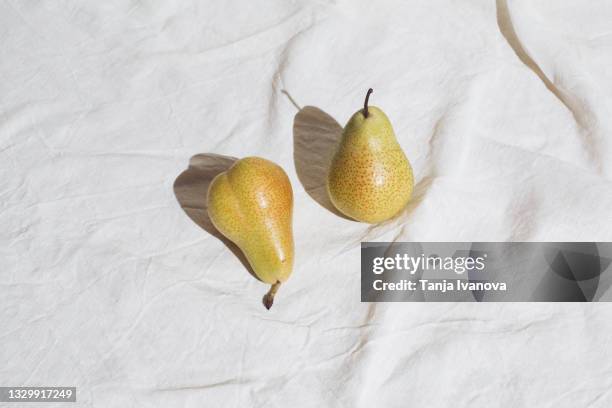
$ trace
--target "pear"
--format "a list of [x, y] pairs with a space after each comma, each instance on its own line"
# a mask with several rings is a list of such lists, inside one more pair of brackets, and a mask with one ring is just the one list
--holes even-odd
[[397, 140], [390, 121], [381, 109], [367, 104], [373, 90], [369, 89], [366, 96], [363, 109], [356, 112], [345, 126], [340, 143], [332, 159], [327, 180], [327, 188], [331, 201], [340, 212], [356, 220], [369, 223], [377, 223], [392, 218], [406, 206], [412, 194], [414, 183], [412, 168]]
[[270, 161], [259, 157], [247, 157], [237, 161], [226, 171], [216, 176], [211, 183], [207, 194], [208, 212], [210, 219], [219, 232], [237, 245], [243, 252], [255, 274], [262, 281], [273, 286], [264, 297], [263, 301], [266, 308], [270, 309], [279, 286], [288, 279], [292, 271], [294, 255], [294, 247], [292, 227], [293, 197], [292, 189], [288, 176], [281, 167]]

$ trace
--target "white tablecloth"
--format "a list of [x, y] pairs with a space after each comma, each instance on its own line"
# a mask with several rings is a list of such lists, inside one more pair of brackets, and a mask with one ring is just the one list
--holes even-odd
[[[5, 0], [0, 5], [0, 385], [76, 385], [79, 407], [610, 407], [612, 403], [612, 308], [606, 304], [364, 304], [360, 303], [360, 241], [612, 241], [612, 5], [608, 0], [484, 1], [257, 0], [56, 2]], [[296, 264], [292, 278], [280, 289], [271, 312], [260, 304], [267, 287], [250, 276], [233, 249], [217, 238], [205, 216], [204, 193], [210, 177], [236, 158], [251, 155], [265, 157], [282, 165], [291, 179], [295, 197]], [[374, 227], [334, 215], [322, 189], [326, 164], [342, 126], [361, 105], [368, 86], [375, 89], [370, 102], [386, 111], [414, 168], [417, 185], [414, 199], [400, 218]]]

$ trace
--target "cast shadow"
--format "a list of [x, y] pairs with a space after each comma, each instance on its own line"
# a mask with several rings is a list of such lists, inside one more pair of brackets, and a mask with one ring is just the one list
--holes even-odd
[[214, 226], [208, 215], [207, 208], [207, 196], [208, 188], [214, 177], [230, 168], [238, 159], [233, 157], [207, 153], [205, 154], [198, 154], [192, 157], [189, 162], [189, 167], [178, 176], [175, 181], [173, 187], [175, 195], [182, 208], [192, 221], [207, 232], [220, 240], [229, 248], [245, 267], [250, 274], [257, 278], [248, 261], [242, 251], [232, 242], [223, 236]]
[[298, 178], [307, 193], [322, 206], [336, 215], [349, 220], [353, 220], [339, 212], [334, 206], [327, 192], [326, 185], [327, 175], [330, 163], [340, 141], [343, 129], [335, 119], [320, 109], [312, 106], [305, 106], [295, 115], [293, 128], [294, 148], [294, 162]]

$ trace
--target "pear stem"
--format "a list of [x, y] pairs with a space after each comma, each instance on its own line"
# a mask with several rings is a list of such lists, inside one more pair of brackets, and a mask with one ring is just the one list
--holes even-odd
[[268, 292], [263, 298], [263, 303], [265, 307], [269, 310], [272, 307], [273, 303], [274, 297], [281, 283], [282, 282], [278, 281], [277, 282], [273, 284]]
[[367, 118], [369, 116], [368, 105], [369, 98], [371, 94], [372, 92], [373, 94], [373, 89], [371, 88], [369, 88], [366, 95], [364, 103], [364, 107], [363, 112], [365, 118]]

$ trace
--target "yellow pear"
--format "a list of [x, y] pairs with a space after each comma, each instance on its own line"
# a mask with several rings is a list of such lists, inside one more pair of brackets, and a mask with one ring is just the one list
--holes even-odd
[[414, 182], [412, 168], [397, 140], [389, 119], [380, 108], [367, 106], [372, 89], [368, 89], [363, 109], [356, 112], [349, 120], [343, 131], [341, 142], [333, 157], [328, 175], [327, 188], [331, 201], [340, 212], [356, 220], [369, 223], [377, 223], [392, 218], [406, 206], [412, 194]]
[[292, 271], [294, 255], [294, 247], [292, 227], [293, 193], [289, 178], [281, 167], [270, 161], [259, 157], [247, 157], [237, 161], [225, 172], [221, 173], [214, 178], [210, 185], [207, 196], [209, 216], [214, 226], [226, 237], [237, 245], [243, 252], [257, 277], [262, 281], [273, 286], [264, 298], [264, 304], [269, 310], [280, 284], [288, 279]]

